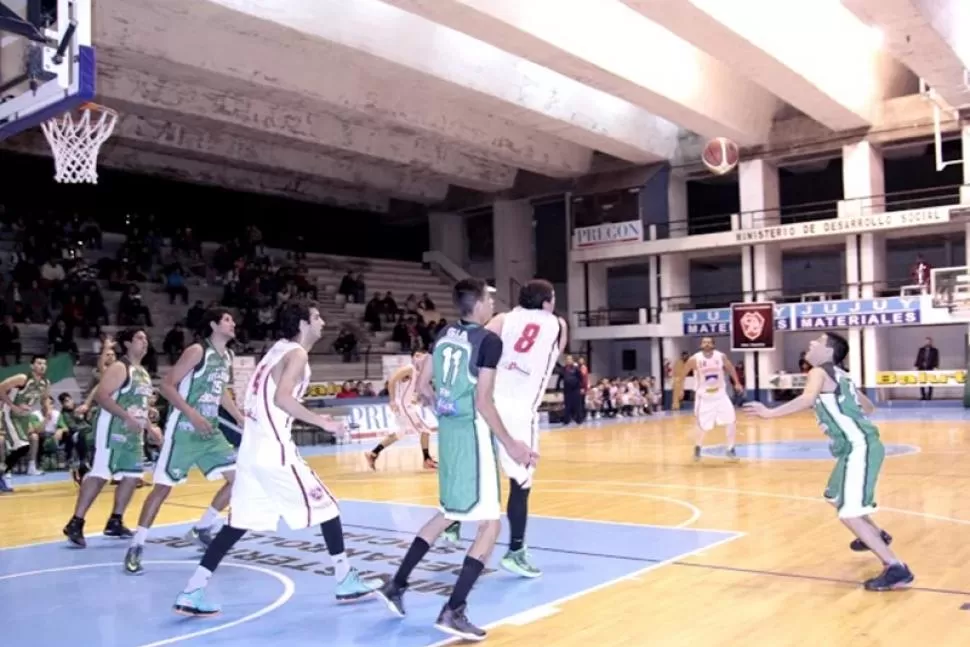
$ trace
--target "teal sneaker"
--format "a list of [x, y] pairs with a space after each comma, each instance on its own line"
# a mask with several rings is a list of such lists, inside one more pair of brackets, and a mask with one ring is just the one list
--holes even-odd
[[221, 607], [217, 604], [210, 603], [206, 598], [206, 591], [203, 587], [190, 592], [183, 592], [179, 594], [173, 607], [174, 611], [181, 615], [200, 617], [209, 617], [217, 615], [221, 612]]
[[460, 522], [454, 522], [444, 531], [443, 536], [446, 542], [459, 547], [461, 540], [460, 534], [461, 526]]
[[212, 527], [206, 528], [202, 528], [192, 527], [185, 536], [186, 540], [196, 543], [206, 549], [208, 548], [214, 538], [215, 534]]
[[542, 572], [530, 562], [527, 549], [524, 547], [517, 551], [508, 551], [501, 561], [501, 566], [506, 570], [521, 577], [530, 578], [537, 578], [541, 576]]
[[341, 602], [354, 601], [370, 595], [375, 592], [379, 585], [373, 585], [363, 580], [360, 575], [359, 571], [355, 568], [351, 568], [346, 577], [338, 583], [335, 593], [338, 601]]

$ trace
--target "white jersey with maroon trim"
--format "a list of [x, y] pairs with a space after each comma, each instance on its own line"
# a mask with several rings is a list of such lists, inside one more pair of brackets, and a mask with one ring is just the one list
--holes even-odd
[[694, 357], [696, 367], [695, 374], [695, 390], [697, 398], [712, 398], [726, 396], [725, 365], [729, 361], [722, 352], [714, 350], [709, 358], [703, 351], [696, 353]]
[[496, 375], [494, 397], [496, 401], [521, 403], [524, 413], [533, 413], [538, 409], [560, 351], [559, 347], [561, 331], [560, 319], [553, 313], [540, 309], [526, 309], [518, 307], [505, 314], [501, 335], [503, 343], [502, 355]]
[[[291, 434], [293, 419], [275, 404], [277, 385], [272, 376], [272, 371], [288, 352], [301, 347], [299, 343], [281, 339], [274, 344], [256, 366], [247, 386], [245, 401], [245, 423], [236, 464], [251, 463], [287, 465], [296, 460], [301, 460]], [[294, 388], [293, 396], [301, 399], [309, 384], [311, 373], [308, 364], [304, 370], [303, 380]]]
[[398, 369], [392, 376], [395, 383], [394, 404], [402, 408], [415, 406], [415, 387], [417, 372], [413, 364], [408, 364]]

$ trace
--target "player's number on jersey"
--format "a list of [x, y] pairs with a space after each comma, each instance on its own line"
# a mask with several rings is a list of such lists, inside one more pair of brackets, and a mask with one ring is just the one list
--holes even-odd
[[520, 353], [527, 353], [531, 350], [535, 343], [541, 330], [540, 325], [533, 323], [529, 323], [524, 326], [519, 338], [516, 341], [513, 346], [514, 351]]
[[462, 362], [465, 353], [462, 349], [449, 346], [442, 350], [442, 383], [449, 385], [454, 383], [457, 377], [459, 368]]

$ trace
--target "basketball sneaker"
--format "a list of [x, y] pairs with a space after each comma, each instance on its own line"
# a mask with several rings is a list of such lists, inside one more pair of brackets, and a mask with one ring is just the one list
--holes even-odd
[[221, 608], [218, 604], [210, 603], [206, 597], [206, 592], [204, 588], [200, 588], [190, 592], [183, 592], [179, 594], [172, 609], [177, 613], [181, 615], [200, 617], [209, 617], [217, 615], [221, 612]]
[[463, 605], [458, 609], [452, 610], [446, 602], [441, 611], [434, 626], [439, 630], [467, 641], [481, 641], [486, 638], [487, 632], [473, 624], [467, 617], [465, 611], [468, 605]]
[[[850, 549], [856, 552], [864, 552], [870, 550], [869, 546], [860, 539], [857, 538], [850, 543]], [[892, 536], [883, 529], [880, 533], [881, 538], [887, 546], [891, 544], [893, 540]]]
[[103, 532], [103, 536], [108, 537], [131, 539], [135, 534], [124, 525], [122, 520], [120, 517], [112, 515], [107, 522]]
[[908, 588], [912, 585], [915, 577], [906, 565], [900, 563], [888, 566], [879, 576], [865, 581], [864, 585], [866, 590], [871, 591], [883, 592]]
[[71, 544], [82, 549], [86, 547], [86, 541], [84, 535], [84, 520], [74, 517], [68, 523], [63, 529], [63, 533], [68, 539]]
[[140, 545], [131, 545], [127, 550], [124, 561], [124, 568], [126, 573], [130, 575], [141, 575], [144, 573], [144, 569], [142, 565], [142, 559], [143, 547]]
[[523, 546], [520, 550], [507, 552], [500, 562], [501, 567], [510, 572], [521, 577], [530, 578], [537, 578], [541, 576], [542, 572], [530, 562], [529, 556], [526, 547]]
[[205, 528], [200, 528], [192, 527], [185, 536], [186, 540], [195, 542], [207, 549], [212, 542], [215, 535], [213, 527]]
[[13, 493], [14, 489], [8, 484], [4, 474], [0, 473], [0, 493]]
[[731, 461], [739, 461], [736, 451], [736, 448], [732, 447], [726, 451], [726, 458]]
[[376, 590], [376, 594], [383, 600], [388, 609], [398, 617], [404, 617], [406, 614], [403, 602], [403, 596], [408, 587], [400, 587], [392, 578], [382, 586]]
[[701, 459], [701, 447], [699, 446], [695, 446], [694, 449], [693, 460], [698, 463]]
[[359, 572], [356, 568], [352, 567], [344, 578], [338, 584], [335, 591], [337, 600], [341, 602], [354, 601], [367, 596], [375, 592], [376, 587], [364, 581], [361, 577]]
[[433, 458], [427, 457], [429, 458], [424, 459], [423, 465], [425, 469], [432, 470], [437, 470], [438, 464]]
[[461, 528], [460, 522], [454, 522], [444, 530], [443, 536], [446, 542], [458, 547], [461, 542], [460, 532]]
[[376, 471], [376, 463], [378, 456], [376, 453], [369, 451], [365, 453], [365, 458], [369, 466], [372, 470]]

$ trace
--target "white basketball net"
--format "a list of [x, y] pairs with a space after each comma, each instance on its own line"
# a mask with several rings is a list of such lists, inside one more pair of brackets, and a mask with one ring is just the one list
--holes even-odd
[[98, 106], [82, 107], [76, 117], [70, 112], [41, 124], [44, 133], [53, 153], [55, 165], [55, 181], [62, 183], [87, 183], [96, 184], [98, 180], [97, 161], [99, 151], [104, 142], [111, 136], [119, 115], [114, 111]]

